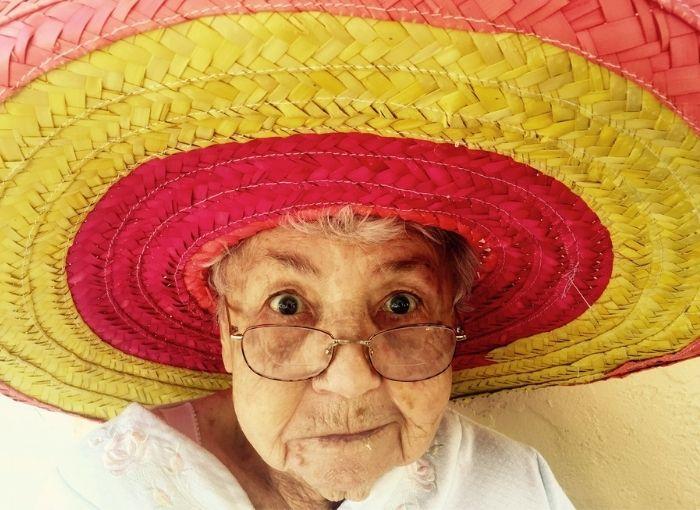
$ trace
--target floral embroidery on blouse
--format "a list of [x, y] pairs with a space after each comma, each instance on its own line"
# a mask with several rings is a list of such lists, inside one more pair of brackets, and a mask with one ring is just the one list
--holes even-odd
[[143, 458], [146, 448], [146, 441], [148, 437], [145, 433], [137, 430], [127, 430], [127, 431], [116, 433], [110, 438], [106, 442], [103, 448], [102, 458], [104, 467], [116, 476], [120, 476], [133, 464], [138, 462]]
[[435, 481], [435, 469], [433, 463], [424, 458], [419, 459], [411, 465], [413, 479], [416, 483], [418, 487], [424, 491], [429, 492], [435, 491], [437, 488]]
[[155, 503], [160, 507], [165, 508], [172, 507], [172, 501], [169, 495], [162, 489], [158, 487], [152, 487], [152, 498]]
[[179, 452], [179, 445], [174, 447], [173, 442], [148, 433], [150, 425], [139, 420], [133, 420], [129, 422], [118, 422], [97, 430], [94, 436], [89, 439], [88, 443], [91, 447], [101, 449], [101, 458], [104, 466], [113, 476], [131, 478], [138, 481], [138, 485], [144, 488], [156, 508], [171, 508], [175, 499], [179, 503], [187, 502], [189, 508], [202, 508], [200, 503], [192, 499], [186, 478], [183, 474], [188, 468]]
[[[431, 446], [423, 456], [411, 464], [407, 466], [409, 477], [416, 489], [414, 493], [414, 501], [405, 501], [394, 510], [417, 510], [424, 507], [418, 502], [437, 493], [437, 481], [435, 463], [444, 446], [439, 437], [439, 432]], [[419, 496], [418, 492], [423, 494]]]

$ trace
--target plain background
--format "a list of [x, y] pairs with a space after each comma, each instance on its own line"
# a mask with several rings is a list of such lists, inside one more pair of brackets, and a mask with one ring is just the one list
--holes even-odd
[[[579, 386], [507, 391], [459, 400], [461, 411], [479, 422], [535, 447], [544, 455], [561, 485], [579, 510], [689, 510], [700, 509], [700, 358], [615, 379]], [[0, 440], [0, 490], [3, 508], [18, 510], [32, 508], [35, 490], [70, 442], [97, 426], [96, 422], [36, 408], [0, 396], [0, 418], [2, 425]]]

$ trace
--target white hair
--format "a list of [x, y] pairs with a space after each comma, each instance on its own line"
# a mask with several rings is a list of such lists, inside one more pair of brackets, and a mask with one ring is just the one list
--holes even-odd
[[[364, 244], [375, 244], [387, 242], [406, 234], [414, 235], [436, 250], [441, 260], [452, 272], [452, 276], [457, 283], [456, 292], [453, 303], [458, 314], [462, 314], [472, 309], [467, 304], [476, 275], [478, 260], [472, 249], [461, 235], [437, 227], [427, 226], [395, 217], [379, 217], [366, 214], [358, 214], [349, 205], [337, 210], [325, 210], [311, 217], [303, 213], [287, 214], [279, 224], [279, 227], [304, 234], [317, 235], [346, 242], [354, 242]], [[233, 246], [228, 247], [216, 258], [210, 262], [209, 283], [218, 296], [217, 316], [225, 312], [225, 302], [224, 297], [229, 289], [226, 274], [227, 265], [233, 254], [239, 252], [251, 237]]]

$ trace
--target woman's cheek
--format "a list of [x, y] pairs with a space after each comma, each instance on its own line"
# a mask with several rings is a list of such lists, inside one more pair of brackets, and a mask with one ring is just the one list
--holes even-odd
[[451, 369], [448, 368], [445, 372], [433, 378], [427, 380], [407, 383], [405, 382], [387, 381], [387, 387], [391, 397], [404, 419], [401, 435], [404, 456], [406, 461], [411, 461], [421, 456], [429, 446], [440, 423], [441, 419], [449, 401], [452, 375]]
[[452, 374], [449, 367], [445, 372], [433, 378], [421, 381], [409, 382], [387, 381], [387, 385], [392, 399], [405, 417], [409, 417], [419, 422], [432, 422], [443, 411], [449, 400]]
[[247, 439], [262, 458], [270, 465], [279, 469], [283, 467], [286, 453], [285, 446], [280, 440], [285, 426], [291, 419], [303, 394], [305, 382], [286, 382], [267, 379], [259, 376], [251, 371], [243, 360], [243, 366], [237, 363], [234, 364], [232, 394], [235, 412], [239, 423]]

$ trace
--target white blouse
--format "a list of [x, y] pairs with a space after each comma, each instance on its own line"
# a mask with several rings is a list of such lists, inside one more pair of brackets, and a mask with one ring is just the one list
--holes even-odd
[[[140, 509], [225, 510], [253, 510], [250, 500], [228, 469], [211, 453], [161, 420], [139, 404], [132, 403], [116, 418], [102, 425], [77, 442], [44, 485], [37, 501], [37, 509], [104, 510]], [[339, 510], [385, 510], [432, 509], [486, 510], [574, 509], [545, 461], [535, 449], [475, 423], [449, 406], [431, 447], [419, 460], [408, 465], [395, 468], [379, 479], [366, 499], [358, 502], [344, 501]]]

